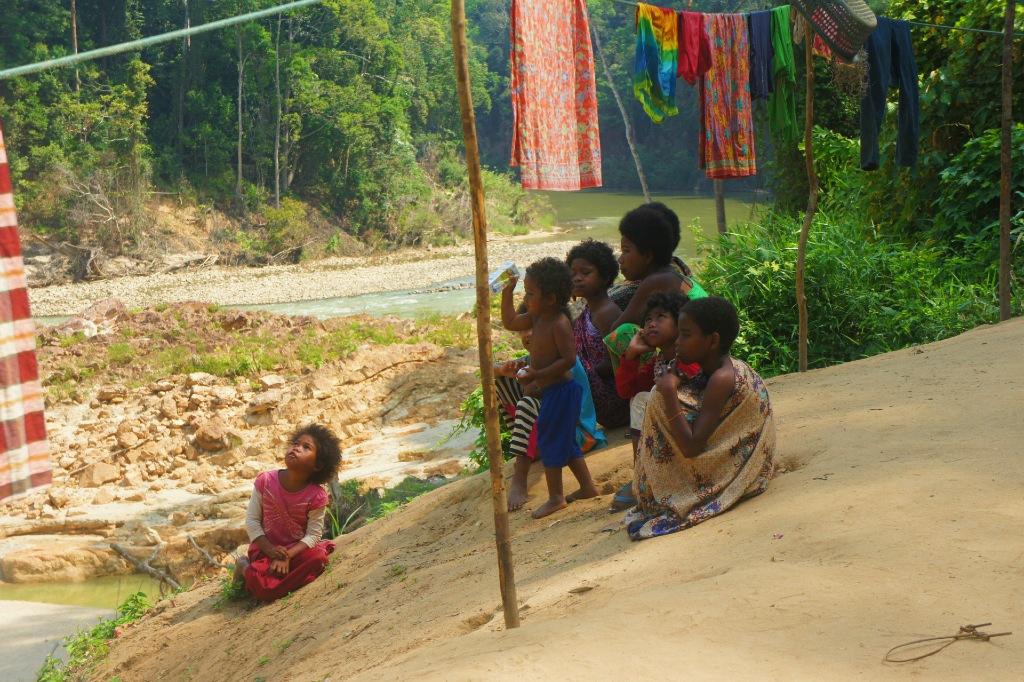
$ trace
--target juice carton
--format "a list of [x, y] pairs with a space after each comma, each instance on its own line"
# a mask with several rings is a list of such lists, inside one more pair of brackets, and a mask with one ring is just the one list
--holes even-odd
[[509, 280], [513, 277], [522, 278], [522, 273], [513, 261], [508, 261], [499, 270], [489, 275], [488, 282], [493, 295], [501, 293], [508, 284]]

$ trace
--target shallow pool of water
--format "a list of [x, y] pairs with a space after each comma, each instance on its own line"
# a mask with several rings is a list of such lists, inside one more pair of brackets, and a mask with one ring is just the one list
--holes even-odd
[[0, 601], [23, 601], [114, 609], [122, 603], [128, 595], [141, 591], [148, 595], [150, 603], [154, 603], [158, 600], [160, 593], [159, 583], [144, 575], [132, 574], [98, 578], [83, 582], [27, 584], [0, 582]]

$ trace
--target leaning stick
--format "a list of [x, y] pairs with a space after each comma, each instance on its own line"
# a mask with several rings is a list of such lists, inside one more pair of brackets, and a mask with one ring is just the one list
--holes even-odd
[[197, 543], [191, 534], [187, 534], [187, 539], [203, 556], [209, 563], [220, 568], [229, 569], [233, 568], [217, 561], [204, 549], [200, 546]]
[[455, 66], [462, 123], [466, 149], [466, 160], [470, 190], [475, 248], [477, 303], [477, 328], [483, 399], [485, 414], [485, 430], [488, 447], [500, 587], [506, 628], [516, 628], [520, 625], [513, 570], [506, 494], [504, 484], [504, 464], [499, 431], [491, 348], [490, 291], [487, 280], [488, 271], [486, 220], [482, 179], [469, 74], [466, 34], [465, 0], [451, 0], [451, 21]]
[[155, 579], [167, 584], [176, 590], [182, 589], [179, 583], [178, 583], [166, 573], [151, 566], [149, 563], [156, 559], [160, 551], [166, 543], [161, 543], [157, 545], [149, 559], [145, 560], [141, 560], [134, 556], [121, 545], [116, 543], [111, 543], [110, 547], [118, 554], [143, 571]]

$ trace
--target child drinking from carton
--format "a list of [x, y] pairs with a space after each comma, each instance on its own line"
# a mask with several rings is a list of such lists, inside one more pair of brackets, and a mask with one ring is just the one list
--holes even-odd
[[[535, 383], [543, 393], [537, 421], [538, 447], [545, 470], [549, 499], [531, 515], [535, 518], [541, 518], [566, 507], [569, 501], [595, 497], [598, 493], [576, 439], [576, 427], [582, 399], [582, 390], [572, 377], [576, 356], [572, 326], [564, 310], [573, 288], [571, 275], [566, 264], [554, 258], [544, 258], [527, 267], [524, 280], [526, 313], [517, 315], [513, 301], [513, 293], [518, 278], [512, 278], [502, 294], [502, 324], [510, 331], [532, 330], [530, 366], [517, 372], [517, 380], [525, 386]], [[567, 465], [581, 487], [568, 497], [563, 494], [562, 469]]]
[[[515, 461], [514, 471], [507, 498], [508, 511], [516, 511], [524, 505], [528, 499], [527, 481], [530, 468], [537, 459], [537, 431], [535, 427], [541, 404], [541, 391], [534, 383], [526, 387], [517, 381], [517, 373], [529, 365], [529, 356], [495, 364], [495, 386], [498, 399], [499, 413], [511, 432], [511, 440], [509, 450]], [[602, 431], [597, 425], [597, 417], [587, 374], [578, 356], [572, 374], [582, 392], [582, 400], [576, 428], [576, 440], [583, 454], [608, 444]], [[519, 333], [525, 351], [531, 349], [532, 328]], [[517, 314], [527, 314], [527, 309], [524, 303], [516, 309]]]

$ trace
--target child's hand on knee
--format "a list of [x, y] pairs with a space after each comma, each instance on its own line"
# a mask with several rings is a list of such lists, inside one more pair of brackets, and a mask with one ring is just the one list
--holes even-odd
[[272, 574], [283, 577], [290, 571], [290, 561], [287, 557], [283, 559], [274, 559], [271, 563], [270, 570]]

